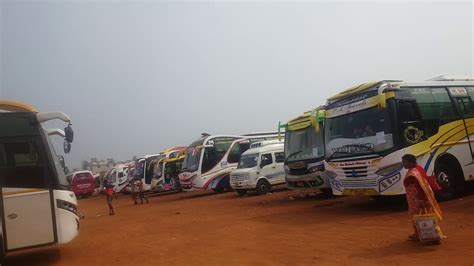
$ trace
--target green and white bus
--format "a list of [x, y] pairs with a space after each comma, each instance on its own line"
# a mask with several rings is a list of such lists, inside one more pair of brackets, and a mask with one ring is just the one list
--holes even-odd
[[465, 181], [472, 180], [474, 172], [473, 156], [474, 110], [472, 100], [474, 96], [474, 78], [441, 76], [430, 80], [418, 82], [409, 82], [389, 80], [366, 83], [349, 89], [329, 99], [326, 108], [325, 142], [326, 144], [325, 165], [334, 195], [395, 195], [404, 194], [403, 178], [406, 172], [401, 163], [401, 157], [405, 154], [414, 154], [418, 159], [418, 163], [423, 166], [429, 175], [435, 174], [442, 189], [440, 196], [449, 198], [462, 192], [465, 186]]

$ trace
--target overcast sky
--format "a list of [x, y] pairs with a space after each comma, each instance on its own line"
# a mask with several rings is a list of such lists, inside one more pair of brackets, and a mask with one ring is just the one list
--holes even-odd
[[366, 81], [381, 79], [425, 80], [443, 74], [473, 75], [473, 7], [471, 2], [457, 3], [333, 3], [329, 2], [297, 3], [255, 3], [115, 2], [98, 0], [65, 2], [57, 1], [1, 1], [1, 97], [30, 103], [42, 111], [63, 111], [72, 117], [75, 136], [71, 154], [65, 158], [70, 166], [79, 168], [81, 160], [112, 157], [118, 160], [130, 159], [134, 155], [157, 153], [163, 148], [190, 144], [204, 132], [215, 134], [240, 134], [252, 132], [276, 130], [278, 121], [285, 121], [323, 103], [325, 99], [341, 90]]

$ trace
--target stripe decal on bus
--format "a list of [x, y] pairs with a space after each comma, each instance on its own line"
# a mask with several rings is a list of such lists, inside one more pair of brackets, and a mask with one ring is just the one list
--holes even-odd
[[48, 192], [48, 190], [46, 189], [25, 189], [27, 190], [23, 190], [8, 192], [3, 192], [2, 194], [5, 196], [16, 195], [32, 193], [37, 192]]

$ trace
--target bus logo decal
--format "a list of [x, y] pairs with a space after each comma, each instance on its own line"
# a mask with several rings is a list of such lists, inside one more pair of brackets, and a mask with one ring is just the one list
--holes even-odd
[[352, 177], [357, 177], [358, 175], [357, 171], [354, 169], [353, 168], [351, 175], [352, 173]]

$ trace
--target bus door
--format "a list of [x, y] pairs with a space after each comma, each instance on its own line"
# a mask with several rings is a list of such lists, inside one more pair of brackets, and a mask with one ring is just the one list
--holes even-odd
[[[466, 119], [468, 118], [472, 118], [474, 115], [474, 109], [471, 98], [468, 96], [457, 97], [453, 95], [456, 103], [459, 114], [463, 120], [464, 128], [466, 132], [467, 141], [468, 141], [471, 154], [471, 158], [474, 158], [473, 148], [472, 145], [471, 141], [473, 141], [470, 136], [469, 132], [469, 128], [467, 125]], [[449, 89], [452, 90], [452, 88]]]
[[6, 252], [23, 248], [51, 244], [57, 242], [57, 237], [55, 229], [56, 223], [55, 221], [54, 204], [52, 192], [49, 188], [49, 183], [46, 178], [48, 172], [46, 168], [48, 164], [44, 156], [38, 156], [39, 152], [36, 148], [38, 143], [30, 140], [17, 140], [7, 141], [0, 139], [0, 212], [2, 224], [2, 243]]

